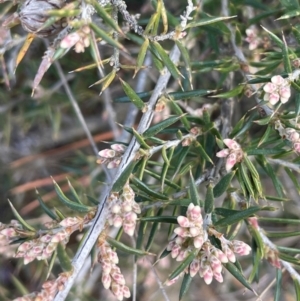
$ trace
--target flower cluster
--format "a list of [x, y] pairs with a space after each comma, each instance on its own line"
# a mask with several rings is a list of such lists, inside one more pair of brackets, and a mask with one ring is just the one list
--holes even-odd
[[226, 170], [227, 171], [231, 170], [234, 165], [242, 160], [244, 155], [240, 145], [234, 140], [232, 139], [224, 139], [223, 141], [224, 143], [228, 148], [222, 150], [217, 153], [216, 156], [222, 158], [226, 158], [226, 162], [225, 166]]
[[131, 236], [133, 236], [136, 225], [137, 216], [141, 211], [140, 206], [135, 202], [134, 197], [135, 199], [135, 194], [131, 187], [130, 187], [128, 183], [124, 185], [123, 190], [121, 196], [117, 193], [113, 193], [110, 197], [110, 201], [113, 203], [110, 209], [110, 213], [108, 217], [108, 221], [111, 226], [118, 227], [123, 226], [124, 232]]
[[245, 30], [247, 37], [245, 40], [249, 43], [249, 50], [253, 50], [257, 48], [261, 41], [261, 40], [257, 35], [257, 34], [256, 30], [252, 28], [249, 28]]
[[10, 224], [4, 224], [0, 222], [0, 245], [6, 245], [15, 240], [19, 238], [20, 238], [19, 231], [21, 231], [23, 230], [22, 226], [18, 221], [14, 220], [12, 220]]
[[[185, 272], [190, 274], [192, 278], [198, 273], [204, 280], [206, 284], [210, 284], [214, 278], [219, 282], [223, 282], [223, 277], [221, 273], [223, 268], [222, 263], [235, 262], [236, 260], [235, 254], [241, 255], [241, 256], [249, 254], [251, 249], [249, 245], [241, 241], [236, 240], [230, 241], [226, 239], [223, 235], [212, 228], [207, 231], [203, 226], [203, 221], [201, 213], [201, 208], [191, 203], [188, 207], [186, 216], [178, 216], [177, 220], [180, 227], [175, 228], [174, 232], [177, 236], [168, 243], [167, 250], [171, 252], [172, 258], [176, 258], [177, 261], [182, 261], [192, 252], [196, 252], [197, 254]], [[208, 238], [208, 235], [215, 236], [221, 242], [221, 249], [220, 249], [213, 245]], [[166, 283], [169, 285], [175, 282], [175, 278]]]
[[126, 146], [122, 144], [113, 144], [112, 146], [111, 144], [111, 149], [105, 149], [99, 152], [98, 154], [100, 157], [97, 161], [97, 163], [102, 164], [106, 164], [108, 169], [112, 169], [118, 167], [119, 163], [120, 164], [122, 157], [122, 156], [126, 149]]
[[19, 246], [15, 255], [16, 258], [24, 258], [24, 263], [25, 265], [36, 259], [39, 260], [43, 260], [49, 258], [56, 249], [58, 244], [60, 243], [64, 245], [68, 243], [70, 235], [75, 231], [82, 228], [84, 220], [78, 217], [67, 217], [59, 223], [63, 228], [59, 229], [55, 229], [56, 233], [51, 234], [51, 231], [37, 238], [29, 240], [24, 242]]
[[110, 289], [115, 296], [116, 296], [118, 300], [123, 300], [124, 297], [129, 298], [131, 294], [129, 288], [125, 285], [125, 281], [124, 277], [121, 272], [119, 267], [117, 265], [119, 261], [117, 254], [107, 243], [103, 242], [99, 246], [98, 261], [102, 267], [102, 282], [105, 289]]
[[49, 258], [56, 249], [59, 242], [65, 245], [68, 241], [71, 233], [65, 229], [61, 230], [63, 231], [58, 232], [54, 235], [46, 234], [36, 239], [29, 240], [23, 243], [18, 247], [17, 252], [15, 256], [17, 258], [24, 258], [24, 263], [25, 265], [29, 263], [35, 259], [39, 260], [43, 260]]
[[89, 47], [90, 43], [90, 33], [91, 31], [89, 25], [85, 25], [75, 32], [69, 34], [61, 40], [60, 47], [65, 49], [73, 47], [75, 44], [75, 52], [80, 53], [85, 51], [85, 48]]
[[293, 128], [286, 128], [281, 124], [279, 120], [275, 122], [275, 129], [279, 132], [280, 136], [284, 139], [286, 139], [292, 143], [292, 146], [294, 150], [298, 153], [300, 153], [300, 134]]
[[67, 273], [61, 273], [57, 279], [48, 281], [43, 284], [41, 292], [36, 293], [32, 293], [28, 295], [22, 296], [24, 297], [19, 297], [13, 300], [14, 301], [40, 301], [38, 300], [45, 301], [52, 301], [58, 291], [62, 290], [69, 276]]
[[279, 75], [278, 75], [271, 77], [271, 82], [268, 83], [264, 85], [263, 89], [265, 93], [264, 98], [264, 100], [268, 101], [273, 105], [274, 105], [279, 101], [282, 103], [286, 103], [289, 99], [291, 95], [290, 83], [288, 79], [285, 79]]

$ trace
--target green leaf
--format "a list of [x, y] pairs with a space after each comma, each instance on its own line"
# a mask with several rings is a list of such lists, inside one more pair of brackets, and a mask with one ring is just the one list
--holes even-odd
[[153, 46], [157, 51], [161, 59], [171, 74], [175, 79], [179, 79], [181, 75], [177, 68], [170, 58], [168, 54], [166, 53], [164, 49], [159, 43], [155, 41], [156, 42], [151, 42]]
[[262, 210], [263, 210], [264, 207], [254, 206], [247, 209], [239, 211], [219, 220], [215, 223], [215, 226], [228, 226], [236, 223], [249, 217]]
[[156, 199], [163, 200], [168, 200], [168, 196], [165, 195], [154, 190], [153, 190], [146, 184], [142, 181], [135, 177], [131, 177], [130, 181], [140, 190], [152, 197]]
[[280, 269], [276, 269], [276, 281], [275, 288], [274, 301], [280, 301], [282, 300], [281, 297], [282, 278], [282, 270]]
[[283, 59], [284, 64], [285, 72], [290, 73], [292, 73], [292, 68], [291, 63], [289, 57], [289, 52], [288, 48], [284, 35], [283, 36], [283, 45], [282, 49]]
[[19, 214], [11, 202], [8, 200], [10, 206], [12, 210], [13, 214], [15, 217], [20, 223], [24, 228], [30, 231], [35, 233], [36, 232], [37, 232], [34, 228], [27, 223]]
[[262, 155], [266, 156], [270, 155], [274, 155], [282, 153], [282, 149], [271, 148], [269, 149], [259, 149], [255, 148], [257, 149], [251, 149], [247, 150], [247, 155]]
[[186, 28], [190, 28], [202, 26], [209, 25], [218, 22], [227, 20], [238, 17], [236, 16], [231, 16], [227, 17], [209, 17], [203, 18], [200, 20], [195, 22], [191, 22], [187, 24]]
[[175, 42], [177, 46], [181, 53], [182, 58], [183, 58], [185, 65], [187, 74], [188, 74], [189, 85], [192, 89], [192, 81], [191, 66], [190, 57], [189, 53], [187, 49], [179, 40], [175, 40]]
[[191, 277], [189, 273], [185, 273], [183, 277], [183, 279], [180, 289], [179, 296], [179, 300], [181, 300], [186, 294], [189, 290], [191, 282], [193, 278]]
[[296, 82], [292, 81], [290, 83], [291, 85], [296, 91], [297, 92], [299, 93], [300, 91], [300, 87]]
[[295, 288], [296, 296], [296, 301], [300, 301], [300, 284], [297, 278], [293, 278]]
[[116, 71], [114, 68], [111, 72], [101, 79], [90, 86], [91, 87], [95, 85], [97, 85], [101, 83], [102, 85], [101, 91], [100, 94], [101, 95], [105, 89], [107, 89], [114, 79], [116, 75]]
[[143, 101], [130, 86], [129, 84], [128, 84], [120, 78], [118, 79], [120, 80], [124, 91], [129, 98], [132, 103], [139, 109], [143, 112], [145, 112], [147, 109], [147, 107]]
[[[145, 248], [147, 252], [150, 248], [157, 233], [157, 230], [160, 230], [158, 229], [160, 224], [157, 222], [155, 222], [155, 224], [154, 222], [150, 231], [149, 238], [147, 242], [146, 246]], [[164, 210], [164, 208], [160, 208], [157, 213], [156, 216], [161, 216]]]
[[275, 173], [272, 166], [269, 164], [264, 156], [259, 156], [259, 158], [257, 158], [257, 162], [260, 163], [263, 168], [268, 175], [271, 179], [278, 195], [281, 198], [285, 197], [284, 196], [282, 185], [278, 177]]
[[71, 261], [66, 251], [64, 246], [60, 243], [59, 243], [57, 247], [57, 255], [61, 266], [64, 271], [71, 271], [73, 268]]
[[204, 205], [204, 210], [205, 214], [209, 214], [213, 211], [214, 205], [214, 199], [213, 188], [212, 184], [209, 184], [207, 188], [207, 190]]
[[87, 0], [86, 2], [92, 5], [93, 7], [101, 18], [110, 26], [116, 31], [120, 33], [120, 34], [124, 36], [124, 34], [123, 32], [117, 23], [106, 11], [103, 6], [102, 6], [95, 0]]
[[215, 95], [209, 97], [216, 98], [227, 98], [225, 99], [229, 98], [234, 97], [242, 93], [245, 87], [243, 86], [245, 85], [238, 85], [238, 86], [231, 90], [227, 92], [222, 93]]
[[280, 39], [273, 33], [261, 25], [261, 26], [269, 35], [273, 42], [277, 44], [277, 46], [278, 46], [282, 49], [284, 46], [282, 40]]
[[193, 176], [191, 170], [190, 171], [190, 180], [189, 189], [189, 193], [191, 200], [192, 203], [196, 206], [196, 205], [200, 206], [200, 200], [197, 187], [195, 183], [194, 177]]
[[279, 218], [275, 217], [259, 217], [259, 220], [265, 221], [269, 221], [273, 223], [277, 223], [290, 224], [295, 224], [299, 225], [300, 224], [300, 220], [298, 219]]
[[168, 100], [168, 104], [169, 102], [171, 109], [176, 113], [174, 114], [182, 116], [181, 121], [184, 126], [187, 130], [190, 130], [191, 126], [190, 123], [187, 118], [184, 114], [180, 106], [170, 97]]
[[238, 269], [235, 264], [228, 262], [230, 263], [227, 263], [223, 264], [228, 271], [244, 286], [253, 292], [255, 292], [252, 288], [248, 282]]
[[[180, 186], [175, 183], [171, 181], [166, 178], [165, 180], [164, 178], [164, 183], [169, 186], [173, 188], [174, 189], [179, 190], [180, 188]], [[160, 181], [163, 179], [162, 176], [155, 173], [149, 170], [145, 169], [145, 173], [149, 174], [150, 175], [154, 178]]]
[[133, 128], [132, 127], [132, 132], [137, 141], [142, 147], [146, 149], [150, 149], [150, 147], [145, 141], [143, 137]]
[[294, 10], [299, 8], [299, 4], [297, 0], [280, 0], [281, 5], [286, 9], [289, 10]]
[[160, 132], [164, 129], [168, 127], [178, 121], [183, 116], [173, 116], [158, 123], [151, 127], [142, 134], [144, 138], [149, 138], [153, 136], [154, 136]]
[[38, 191], [36, 190], [35, 190], [37, 198], [40, 204], [40, 205], [44, 211], [50, 218], [54, 220], [58, 220], [58, 219], [55, 213], [52, 212], [46, 205], [42, 199]]
[[95, 24], [97, 23], [89, 23], [90, 28], [95, 32], [95, 34], [101, 38], [109, 44], [114, 47], [116, 47], [124, 51], [124, 52], [128, 53], [128, 52], [124, 46], [116, 40], [111, 37], [102, 29]]
[[[192, 201], [191, 199], [179, 199], [171, 201], [167, 204], [170, 205], [175, 206], [188, 207]], [[201, 205], [201, 202], [200, 203]]]
[[298, 16], [300, 15], [300, 9], [295, 9], [297, 10], [289, 11], [283, 15], [279, 18], [276, 19], [276, 21], [280, 20], [287, 19]]
[[281, 260], [288, 262], [294, 265], [298, 265], [299, 267], [300, 263], [300, 259], [297, 258], [293, 256], [283, 253], [279, 253], [278, 256]]
[[282, 232], [276, 231], [278, 232], [266, 232], [266, 234], [268, 237], [275, 238], [282, 238], [287, 237], [298, 236], [300, 235], [300, 231], [283, 232]]
[[202, 158], [207, 161], [211, 163], [213, 166], [214, 164], [212, 160], [207, 153], [200, 143], [198, 141], [194, 141], [194, 143], [193, 144], [196, 150], [197, 151], [198, 151], [201, 157]]
[[78, 204], [82, 204], [82, 203], [76, 191], [72, 185], [71, 184], [69, 180], [68, 181], [68, 185], [72, 194], [73, 197]]
[[264, 118], [258, 120], [252, 121], [255, 123], [259, 125], [268, 125], [273, 117], [271, 114], [270, 116], [268, 116]]
[[145, 38], [145, 40], [141, 47], [137, 58], [135, 71], [133, 77], [133, 79], [141, 68], [143, 64], [145, 58], [149, 45], [149, 39], [147, 38]]
[[181, 263], [169, 276], [168, 279], [171, 280], [173, 279], [182, 273], [190, 264], [196, 256], [198, 254], [199, 250], [200, 249], [194, 249], [194, 250], [190, 252], [190, 253]]
[[220, 196], [226, 191], [230, 184], [235, 174], [235, 172], [231, 172], [226, 175], [217, 183], [213, 189], [213, 193], [215, 198], [219, 197]]
[[149, 216], [147, 217], [143, 217], [139, 219], [142, 221], [155, 222], [168, 223], [177, 224], [177, 217], [175, 216]]
[[128, 180], [136, 164], [136, 162], [132, 161], [132, 162], [128, 164], [128, 165], [121, 175], [120, 175], [116, 181], [113, 185], [112, 190], [113, 192], [117, 192], [121, 191]]
[[284, 169], [286, 172], [288, 176], [289, 176], [298, 192], [300, 195], [300, 182], [298, 181], [298, 177], [294, 175], [292, 171], [289, 168], [285, 167]]
[[106, 237], [107, 242], [113, 247], [119, 250], [127, 253], [133, 255], [143, 256], [146, 255], [154, 256], [156, 255], [145, 251], [133, 248], [130, 247], [110, 237]]
[[65, 196], [61, 189], [54, 179], [52, 178], [55, 190], [61, 202], [69, 208], [75, 211], [82, 212], [88, 212], [92, 210], [94, 208], [80, 204], [73, 202]]
[[300, 112], [300, 94], [298, 91], [295, 96], [295, 112], [296, 116], [299, 116]]
[[268, 139], [273, 129], [272, 125], [270, 124], [269, 123], [265, 132], [261, 138], [258, 144], [258, 147], [266, 142], [267, 142]]
[[256, 194], [254, 190], [254, 188], [250, 176], [249, 178], [248, 170], [245, 165], [244, 162], [241, 162], [240, 166], [239, 164], [239, 172], [240, 172], [244, 183], [246, 188], [251, 196], [255, 198]]
[[250, 275], [248, 279], [248, 280], [251, 284], [255, 278], [255, 281], [258, 282], [259, 278], [259, 270], [261, 263], [261, 258], [262, 258], [260, 250], [257, 245], [256, 241], [253, 237], [252, 242], [252, 261], [253, 267]]

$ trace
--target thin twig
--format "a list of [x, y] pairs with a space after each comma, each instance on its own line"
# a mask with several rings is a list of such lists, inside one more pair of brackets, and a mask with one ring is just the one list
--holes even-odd
[[54, 64], [57, 70], [59, 76], [63, 84], [64, 88], [71, 103], [79, 121], [82, 127], [83, 128], [92, 148], [96, 156], [98, 155], [98, 149], [91, 134], [89, 129], [88, 128], [86, 123], [79, 106], [70, 88], [66, 78], [61, 67], [59, 62], [55, 60]]

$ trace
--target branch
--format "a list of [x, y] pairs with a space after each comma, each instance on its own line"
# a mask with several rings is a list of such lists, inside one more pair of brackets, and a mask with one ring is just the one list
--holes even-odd
[[[108, 206], [106, 202], [111, 192], [111, 190], [114, 184], [121, 176], [124, 171], [133, 160], [140, 147], [139, 143], [133, 137], [125, 153], [122, 161], [110, 185], [102, 196], [98, 209], [98, 211], [94, 219], [93, 223], [76, 254], [72, 262], [73, 268], [73, 272], [66, 283], [63, 289], [58, 293], [54, 299], [54, 301], [64, 301], [68, 294], [77, 276], [89, 254], [92, 248], [96, 242], [106, 223], [106, 218], [108, 214], [109, 210]], [[158, 98], [167, 85], [171, 75], [167, 69], [165, 68], [158, 80], [148, 105], [148, 111], [143, 116], [138, 128], [138, 132], [142, 133], [149, 128], [153, 117], [155, 105]], [[170, 54], [170, 58], [175, 64], [178, 62], [180, 55], [179, 49], [175, 45]]]

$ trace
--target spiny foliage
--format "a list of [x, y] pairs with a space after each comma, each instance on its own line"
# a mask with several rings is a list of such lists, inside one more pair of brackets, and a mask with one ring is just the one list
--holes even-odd
[[[138, 300], [150, 297], [145, 293], [136, 291], [136, 285], [146, 286], [155, 268], [164, 276], [163, 296], [174, 297], [167, 286], [177, 286], [179, 299], [190, 300], [189, 294], [200, 294], [205, 298], [207, 286], [216, 280], [224, 295], [240, 288], [230, 274], [247, 290], [247, 297], [259, 298], [256, 287], [263, 289], [259, 281], [265, 274], [271, 284], [275, 277], [268, 269], [276, 270], [276, 280], [265, 290], [273, 290], [274, 301], [283, 300], [287, 294], [300, 301], [299, 259], [294, 255], [300, 252], [298, 244], [300, 129], [299, 121], [300, 105], [299, 53], [300, 29], [296, 21], [300, 13], [300, 6], [297, 0], [272, 1], [270, 6], [263, 1], [179, 1], [175, 2], [156, 0], [143, 4], [133, 13], [130, 1], [114, 0], [61, 1], [57, 0], [28, 0], [20, 3], [13, 2], [1, 3], [0, 56], [2, 67], [1, 112], [3, 131], [1, 142], [10, 150], [19, 149], [18, 161], [7, 155], [4, 159], [15, 179], [4, 172], [0, 175], [7, 190], [13, 188], [9, 203], [14, 219], [0, 222], [1, 266], [10, 258], [23, 258], [23, 272], [28, 275], [30, 261], [39, 268], [33, 277], [34, 287], [20, 273], [5, 279], [0, 290], [4, 299], [25, 300], [65, 300], [69, 294], [83, 300], [87, 298], [124, 300], [132, 295]], [[39, 220], [27, 221], [34, 202], [26, 206], [32, 195], [17, 203], [17, 196], [27, 190], [20, 182], [29, 182], [30, 190], [52, 184], [50, 193], [36, 191], [35, 199], [44, 214]], [[36, 146], [23, 149], [27, 142], [16, 144], [18, 127], [26, 137], [35, 134], [51, 132], [52, 137], [41, 143], [41, 149], [54, 148], [36, 155]], [[77, 277], [90, 256], [91, 268], [99, 266], [96, 276], [113, 295], [89, 289], [89, 277]], [[75, 144], [56, 149], [48, 140], [66, 144], [69, 139], [70, 128], [87, 135], [87, 142], [79, 141], [80, 135], [74, 134]], [[100, 130], [100, 110], [112, 134], [90, 134]], [[289, 274], [288, 280], [295, 291], [282, 290], [282, 273]], [[134, 272], [127, 262], [130, 254], [138, 268]], [[70, 156], [60, 159], [66, 149], [78, 150]], [[79, 150], [84, 145], [90, 145], [92, 153]], [[236, 292], [236, 300], [244, 299], [244, 293]], [[43, 167], [47, 172], [46, 179], [39, 170]], [[45, 45], [44, 56], [37, 45]], [[57, 167], [50, 166], [49, 159], [55, 160]], [[67, 176], [73, 178], [65, 184], [61, 183]], [[14, 267], [20, 259], [10, 259]], [[93, 131], [88, 127], [97, 119]], [[196, 287], [190, 286], [195, 281], [202, 284]]]

